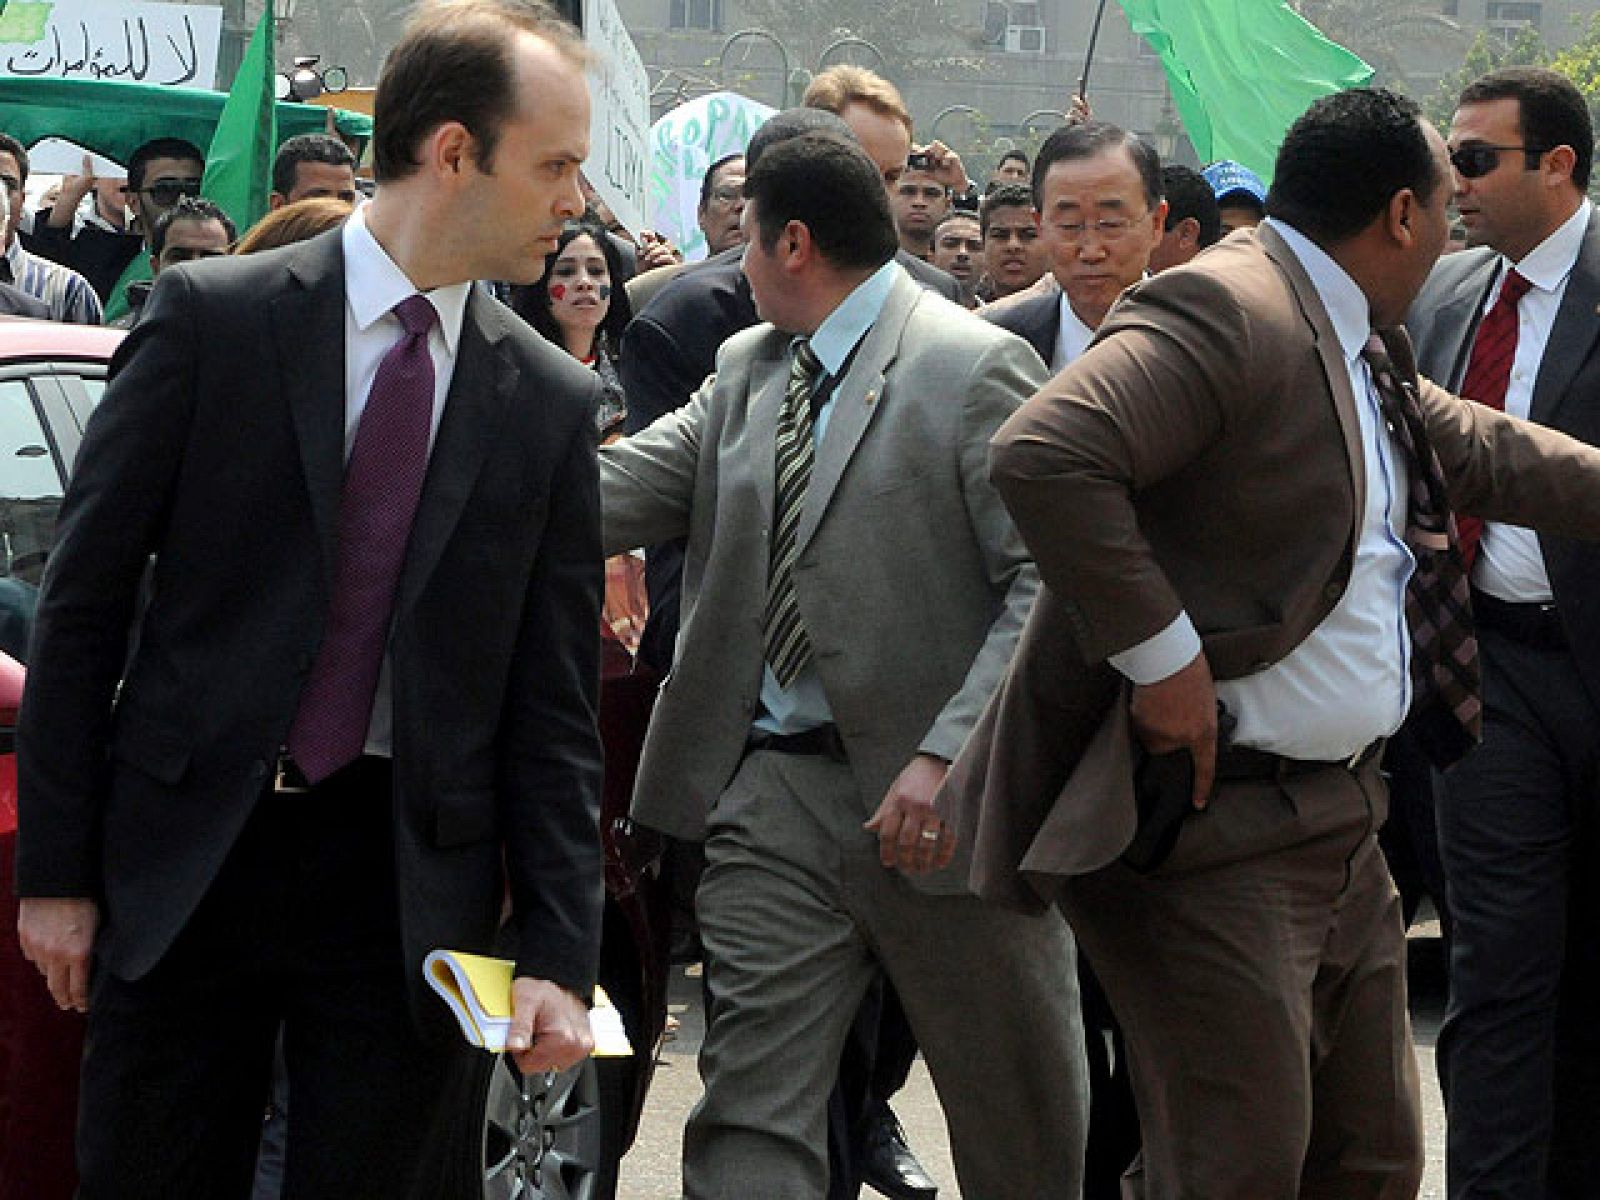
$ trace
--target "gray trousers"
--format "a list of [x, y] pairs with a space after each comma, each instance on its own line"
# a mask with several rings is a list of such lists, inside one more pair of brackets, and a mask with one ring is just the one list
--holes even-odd
[[712, 1003], [699, 1065], [706, 1091], [690, 1117], [684, 1136], [684, 1191], [689, 1200], [822, 1200], [827, 1187], [825, 1108], [848, 1027], [872, 975], [880, 964], [898, 990], [944, 1108], [964, 1200], [1078, 1200], [1088, 1102], [1073, 941], [1060, 915], [1027, 916], [1006, 912], [966, 894], [929, 894], [879, 863], [876, 837], [861, 827], [868, 814], [848, 766], [826, 758], [761, 751], [749, 756], [710, 816], [706, 870], [696, 899]]

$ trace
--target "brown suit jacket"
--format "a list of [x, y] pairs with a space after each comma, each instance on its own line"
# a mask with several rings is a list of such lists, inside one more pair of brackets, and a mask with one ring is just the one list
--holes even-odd
[[[1190, 265], [1157, 275], [1126, 292], [1084, 356], [1050, 382], [1004, 425], [994, 440], [992, 475], [1045, 582], [1008, 674], [956, 763], [939, 802], [973, 862], [971, 884], [981, 896], [1022, 908], [1040, 909], [1052, 900], [1063, 878], [1100, 869], [1123, 853], [1136, 828], [1125, 682], [1105, 660], [1153, 636], [1187, 610], [1218, 679], [1248, 676], [1284, 658], [1323, 620], [1346, 588], [1366, 483], [1355, 404], [1340, 346], [1318, 294], [1286, 244], [1269, 226], [1253, 237], [1231, 239]], [[1416, 383], [1456, 509], [1581, 537], [1600, 538], [1600, 452], [1563, 436], [1458, 399], [1424, 380]], [[1411, 349], [1403, 330], [1383, 334], [1402, 376], [1416, 379]]]

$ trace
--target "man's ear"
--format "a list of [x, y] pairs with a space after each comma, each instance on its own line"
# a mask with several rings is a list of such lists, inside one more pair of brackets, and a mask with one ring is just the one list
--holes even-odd
[[780, 235], [778, 245], [784, 256], [785, 267], [790, 270], [801, 270], [810, 262], [816, 251], [816, 247], [809, 228], [798, 220], [789, 221]]
[[1198, 241], [1200, 234], [1200, 225], [1196, 217], [1188, 217], [1180, 220], [1175, 228], [1178, 232], [1180, 242], [1185, 245], [1198, 247]]
[[1394, 194], [1385, 209], [1384, 218], [1385, 229], [1391, 239], [1402, 245], [1409, 245], [1415, 236], [1420, 207], [1415, 193], [1410, 188], [1403, 188]]

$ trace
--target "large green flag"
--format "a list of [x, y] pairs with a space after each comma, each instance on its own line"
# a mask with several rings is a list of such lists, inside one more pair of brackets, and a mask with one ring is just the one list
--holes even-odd
[[[271, 167], [277, 144], [274, 85], [273, 14], [269, 4], [257, 25], [216, 125], [207, 153], [201, 192], [227, 213], [241, 234], [267, 212]], [[108, 321], [127, 311], [127, 286], [150, 279], [149, 257], [141, 252], [130, 264], [113, 291], [105, 309]]]
[[275, 117], [273, 6], [266, 5], [237, 73], [208, 150], [201, 193], [228, 213], [241, 235], [267, 212], [271, 170], [277, 143]]
[[1135, 32], [1146, 39], [1162, 60], [1172, 94], [1188, 134], [1202, 162], [1223, 158], [1239, 161], [1270, 182], [1279, 145], [1290, 124], [1319, 96], [1369, 83], [1374, 70], [1354, 54], [1330, 40], [1281, 0], [1119, 0]]

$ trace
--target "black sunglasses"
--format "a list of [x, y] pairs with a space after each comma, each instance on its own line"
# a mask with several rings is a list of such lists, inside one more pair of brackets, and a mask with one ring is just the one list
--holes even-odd
[[1452, 151], [1449, 156], [1451, 164], [1463, 178], [1472, 179], [1480, 178], [1497, 168], [1499, 164], [1499, 156], [1502, 152], [1519, 151], [1525, 155], [1525, 170], [1536, 170], [1544, 150], [1533, 146], [1508, 146], [1477, 142], [1469, 142]]
[[148, 195], [161, 207], [171, 207], [182, 197], [198, 197], [201, 190], [201, 182], [197, 180], [160, 180], [146, 188], [140, 189], [141, 193]]

